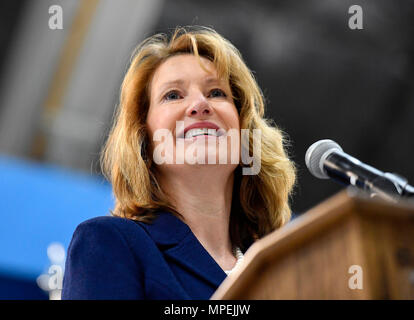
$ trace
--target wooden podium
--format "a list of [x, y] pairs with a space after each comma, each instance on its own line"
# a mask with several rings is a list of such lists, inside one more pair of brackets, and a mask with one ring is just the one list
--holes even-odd
[[410, 203], [396, 204], [362, 197], [344, 190], [277, 230], [256, 242], [247, 251], [243, 262], [238, 269], [228, 276], [210, 299], [345, 299], [414, 299], [414, 205]]

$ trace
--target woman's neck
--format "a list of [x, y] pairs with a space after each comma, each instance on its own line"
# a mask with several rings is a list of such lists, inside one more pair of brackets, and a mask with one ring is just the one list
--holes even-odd
[[229, 230], [229, 226], [231, 206], [234, 178], [234, 173], [227, 174], [220, 174], [216, 171], [200, 169], [188, 176], [182, 175], [174, 175], [174, 179], [164, 179], [160, 182], [162, 187], [171, 199], [177, 210], [183, 217], [185, 222], [189, 227], [202, 245], [223, 269], [231, 269], [236, 261], [234, 256], [233, 256]]

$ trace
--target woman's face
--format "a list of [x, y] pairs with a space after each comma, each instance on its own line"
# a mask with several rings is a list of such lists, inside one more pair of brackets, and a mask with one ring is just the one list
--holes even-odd
[[[212, 158], [208, 158], [209, 155], [216, 159], [216, 163], [222, 163], [222, 141], [227, 142], [225, 147], [227, 151], [226, 160], [227, 167], [233, 170], [238, 166], [231, 159], [231, 154], [240, 150], [240, 133], [239, 116], [232, 98], [231, 90], [228, 82], [218, 78], [214, 64], [208, 59], [201, 57], [201, 61], [206, 71], [202, 68], [197, 57], [191, 54], [181, 54], [169, 58], [158, 67], [153, 75], [149, 91], [150, 97], [150, 105], [146, 121], [154, 158], [156, 154], [155, 149], [161, 150], [160, 143], [165, 147], [165, 140], [157, 142], [157, 133], [170, 131], [172, 140], [172, 150], [163, 154], [170, 153], [175, 164], [184, 162], [178, 162], [180, 155], [184, 155], [187, 164], [187, 155], [197, 148], [197, 156], [201, 147], [205, 154], [205, 163], [210, 163]], [[182, 126], [177, 126], [177, 121], [181, 121]], [[236, 143], [230, 143], [235, 138]]]

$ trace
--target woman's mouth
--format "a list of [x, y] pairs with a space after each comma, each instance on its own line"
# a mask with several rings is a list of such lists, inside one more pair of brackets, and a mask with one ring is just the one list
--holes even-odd
[[208, 137], [216, 138], [221, 136], [224, 135], [224, 130], [220, 129], [219, 130], [208, 128], [195, 128], [187, 131], [184, 138], [187, 139], [193, 139], [199, 137], [210, 138]]

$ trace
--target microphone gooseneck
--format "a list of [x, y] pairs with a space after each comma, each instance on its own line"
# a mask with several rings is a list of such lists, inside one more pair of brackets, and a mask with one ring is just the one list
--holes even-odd
[[383, 172], [375, 168], [363, 163], [359, 160], [345, 153], [339, 145], [334, 141], [327, 139], [316, 142], [309, 147], [305, 156], [305, 162], [311, 174], [320, 179], [331, 179], [345, 185], [351, 185], [367, 192], [372, 196], [378, 196], [385, 199], [395, 201], [401, 198], [410, 198], [414, 199], [414, 187], [409, 185], [407, 179], [395, 174]]

